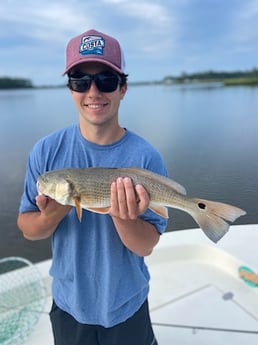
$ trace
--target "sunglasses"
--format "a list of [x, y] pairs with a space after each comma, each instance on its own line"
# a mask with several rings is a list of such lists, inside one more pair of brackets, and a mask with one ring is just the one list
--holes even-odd
[[107, 92], [105, 93], [114, 92], [117, 88], [119, 83], [121, 83], [121, 77], [117, 74], [115, 74], [111, 72], [100, 72], [102, 73], [92, 74], [87, 74], [79, 73], [69, 76], [68, 82], [67, 86], [73, 91], [77, 92], [82, 93], [90, 89], [90, 88], [92, 81], [94, 81], [96, 86], [100, 92]]

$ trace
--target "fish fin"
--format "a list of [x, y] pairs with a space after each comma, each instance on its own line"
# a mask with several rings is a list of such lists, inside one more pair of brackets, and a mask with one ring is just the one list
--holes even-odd
[[149, 206], [149, 209], [153, 211], [155, 213], [164, 218], [169, 218], [168, 215], [168, 211], [166, 207], [155, 204], [151, 202]]
[[226, 234], [229, 229], [229, 225], [226, 221], [233, 222], [239, 217], [246, 214], [245, 211], [237, 207], [223, 203], [217, 202], [201, 199], [190, 199], [196, 203], [196, 211], [190, 213], [209, 239], [216, 243]]
[[185, 187], [170, 178], [168, 178], [167, 181], [168, 185], [178, 193], [184, 195], [188, 194], [187, 193]]
[[92, 212], [102, 214], [108, 214], [110, 210], [110, 207], [87, 207], [86, 209]]
[[74, 197], [74, 202], [76, 210], [77, 216], [80, 222], [81, 222], [82, 216], [82, 210], [80, 197], [76, 196], [78, 197]]
[[141, 176], [149, 178], [149, 179], [153, 180], [153, 179], [162, 184], [164, 184], [169, 187], [173, 189], [178, 193], [184, 195], [186, 195], [187, 194], [186, 189], [182, 185], [170, 178], [165, 176], [163, 176], [149, 170], [143, 168], [139, 168], [133, 167], [131, 168], [124, 168], [120, 169], [134, 174], [136, 175], [140, 173]]

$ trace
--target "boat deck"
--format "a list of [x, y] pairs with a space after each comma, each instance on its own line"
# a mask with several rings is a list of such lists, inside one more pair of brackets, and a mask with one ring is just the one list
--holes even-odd
[[[149, 298], [151, 316], [155, 332], [159, 345], [169, 345], [174, 344], [181, 345], [198, 345], [202, 344], [217, 345], [231, 344], [238, 345], [246, 343], [250, 345], [257, 345], [258, 341], [258, 283], [256, 284], [258, 269], [258, 257], [257, 253], [258, 239], [258, 225], [246, 225], [244, 226], [232, 226], [228, 234], [216, 245], [207, 239], [200, 229], [195, 229], [165, 233], [151, 256], [145, 258], [151, 272], [151, 290]], [[50, 260], [37, 265], [43, 276], [48, 287], [48, 294], [47, 301], [44, 311], [40, 316], [39, 321], [24, 345], [54, 345], [48, 314], [51, 304], [48, 272]], [[250, 269], [250, 277], [255, 278], [253, 282], [244, 281], [240, 276], [239, 269]]]
[[210, 343], [208, 345], [227, 344], [242, 345], [246, 342], [253, 345], [258, 343], [258, 286], [250, 286], [240, 278], [239, 267], [247, 267], [258, 273], [258, 257], [257, 252], [258, 226], [233, 226], [230, 233], [216, 245], [212, 244], [199, 230], [191, 230], [169, 234], [161, 240], [157, 250], [147, 259], [152, 274], [150, 298], [151, 315], [156, 335], [160, 345], [168, 345], [172, 343], [197, 345]]

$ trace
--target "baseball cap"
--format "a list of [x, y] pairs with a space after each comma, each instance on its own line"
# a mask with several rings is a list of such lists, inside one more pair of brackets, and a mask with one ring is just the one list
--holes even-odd
[[91, 29], [71, 39], [68, 43], [66, 49], [66, 67], [63, 75], [67, 74], [71, 68], [79, 64], [89, 62], [99, 62], [104, 64], [110, 67], [116, 71], [122, 74], [124, 73], [125, 64], [122, 50], [120, 45], [118, 41], [114, 38], [98, 31]]

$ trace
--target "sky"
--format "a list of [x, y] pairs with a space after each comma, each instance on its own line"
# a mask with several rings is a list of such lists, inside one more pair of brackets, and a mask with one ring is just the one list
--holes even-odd
[[90, 29], [101, 31], [118, 39], [123, 49], [126, 62], [126, 71], [129, 75], [129, 81], [144, 81], [161, 80], [167, 76], [178, 76], [184, 73], [208, 71], [223, 71], [250, 70], [258, 67], [258, 0], [68, 0], [0, 0], [0, 76], [20, 77], [30, 79], [34, 85], [51, 85], [62, 84], [66, 82], [66, 78], [62, 76], [65, 64], [65, 51], [67, 43], [71, 38]]

